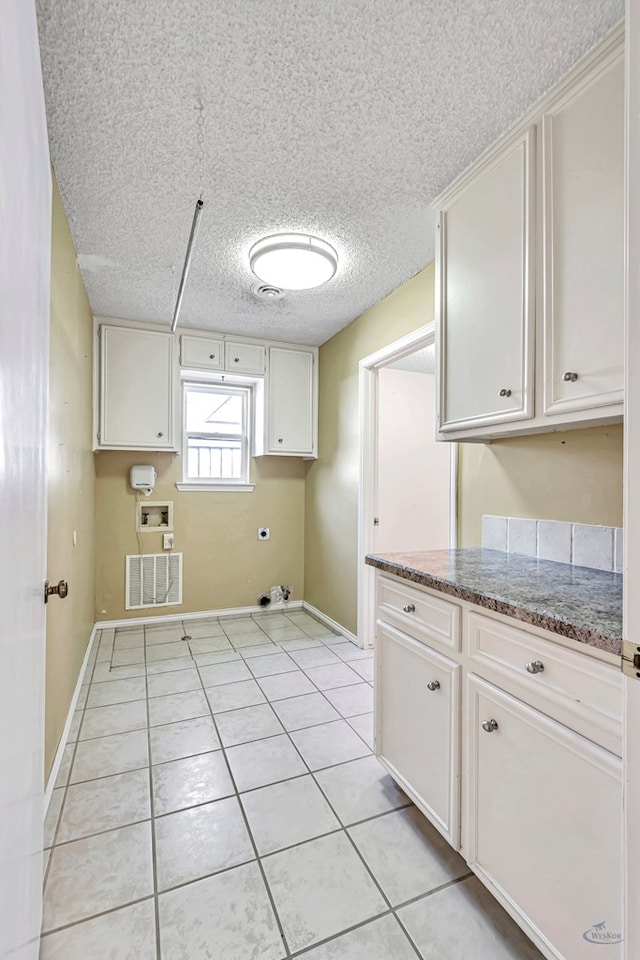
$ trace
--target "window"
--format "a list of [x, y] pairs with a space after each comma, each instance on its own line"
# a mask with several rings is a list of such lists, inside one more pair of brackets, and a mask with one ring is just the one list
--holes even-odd
[[249, 418], [251, 391], [249, 387], [222, 384], [186, 382], [184, 386], [183, 400], [184, 420], [184, 453], [183, 480], [185, 484], [210, 487], [246, 487], [249, 483]]

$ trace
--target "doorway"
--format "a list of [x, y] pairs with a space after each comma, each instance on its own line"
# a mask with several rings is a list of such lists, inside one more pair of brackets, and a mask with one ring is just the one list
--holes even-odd
[[375, 571], [363, 562], [367, 553], [407, 552], [455, 547], [457, 540], [456, 517], [457, 495], [457, 445], [436, 442], [435, 335], [433, 323], [363, 359], [360, 363], [360, 463], [359, 508], [358, 643], [366, 649], [374, 644]]

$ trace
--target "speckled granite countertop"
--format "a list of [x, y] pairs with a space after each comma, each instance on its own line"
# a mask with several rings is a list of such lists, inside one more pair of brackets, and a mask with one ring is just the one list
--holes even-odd
[[465, 549], [367, 555], [365, 562], [386, 572], [516, 619], [615, 654], [621, 651], [622, 627], [622, 575], [594, 569], [547, 561], [494, 550], [469, 548]]

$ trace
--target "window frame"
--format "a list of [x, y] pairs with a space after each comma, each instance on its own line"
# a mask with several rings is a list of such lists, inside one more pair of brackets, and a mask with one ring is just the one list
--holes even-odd
[[[250, 481], [252, 431], [252, 414], [254, 403], [254, 394], [253, 385], [237, 381], [201, 379], [191, 377], [182, 379], [182, 452], [183, 458], [182, 481], [175, 484], [178, 490], [228, 492], [251, 492], [255, 485]], [[187, 396], [188, 392], [218, 394], [234, 394], [242, 397], [242, 434], [206, 434], [187, 430]], [[188, 477], [189, 457], [189, 438], [229, 440], [241, 441], [242, 476], [238, 478], [222, 478]]]

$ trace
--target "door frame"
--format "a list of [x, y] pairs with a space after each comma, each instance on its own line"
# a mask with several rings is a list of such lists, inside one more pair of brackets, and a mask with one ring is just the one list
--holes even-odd
[[[364, 557], [374, 549], [374, 520], [377, 498], [377, 465], [378, 373], [380, 369], [435, 343], [435, 323], [432, 322], [401, 338], [360, 360], [359, 365], [359, 438], [358, 527], [358, 566], [357, 589], [358, 596], [357, 629], [358, 644], [364, 648], [372, 648], [375, 623], [375, 569], [365, 564]], [[458, 444], [451, 441], [449, 511], [449, 547], [457, 547], [457, 498]]]
[[[635, 0], [627, 0], [625, 43], [626, 99], [625, 110], [626, 132], [625, 195], [626, 230], [625, 257], [625, 335], [626, 340], [624, 450], [624, 547], [623, 574], [625, 584], [637, 583], [640, 578], [640, 503], [636, 494], [640, 484], [640, 274], [636, 266], [640, 260], [640, 10]], [[633, 960], [640, 955], [640, 861], [640, 681], [624, 676], [623, 681], [623, 707], [624, 741], [623, 749], [624, 869], [623, 913], [624, 917], [623, 957]], [[636, 642], [640, 639], [640, 596], [637, 591], [628, 588], [623, 591], [624, 599], [623, 636]]]

